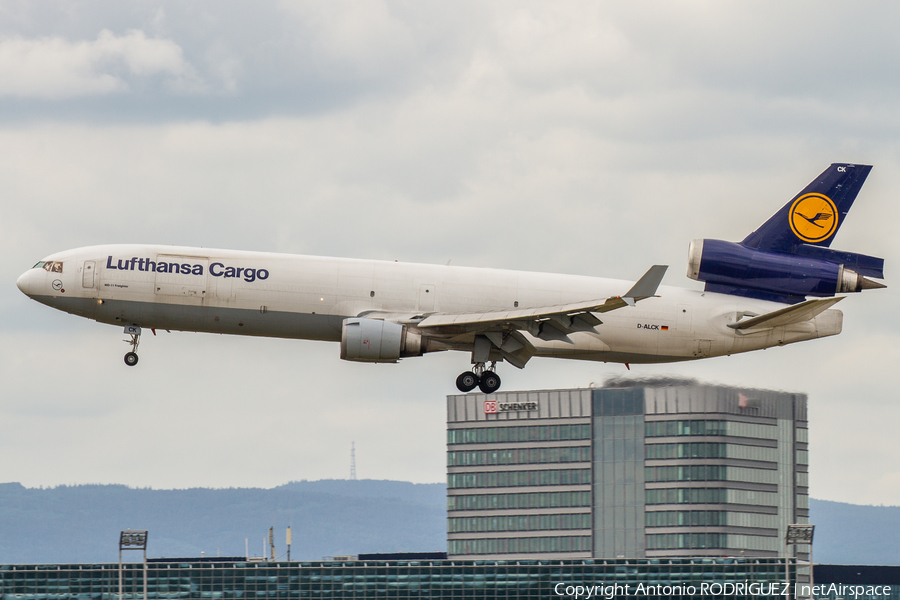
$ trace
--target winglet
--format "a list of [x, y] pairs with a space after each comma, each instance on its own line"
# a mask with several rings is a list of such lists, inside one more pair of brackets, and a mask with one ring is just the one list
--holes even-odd
[[642, 276], [622, 298], [628, 305], [633, 305], [633, 301], [654, 296], [667, 270], [668, 265], [654, 265]]

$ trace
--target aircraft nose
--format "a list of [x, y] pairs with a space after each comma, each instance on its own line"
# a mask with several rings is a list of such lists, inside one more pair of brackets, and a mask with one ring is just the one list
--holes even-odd
[[30, 297], [34, 294], [35, 282], [34, 271], [36, 270], [32, 269], [22, 274], [17, 280], [17, 286], [22, 292]]

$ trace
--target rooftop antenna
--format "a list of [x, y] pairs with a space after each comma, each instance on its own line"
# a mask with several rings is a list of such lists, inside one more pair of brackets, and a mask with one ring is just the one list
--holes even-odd
[[356, 473], [355, 450], [355, 441], [351, 443], [351, 455], [350, 476], [350, 480], [357, 480]]
[[291, 512], [290, 523], [287, 529], [286, 534], [287, 557], [287, 561], [290, 562], [291, 558], [290, 557], [291, 553], [292, 535], [292, 510]]

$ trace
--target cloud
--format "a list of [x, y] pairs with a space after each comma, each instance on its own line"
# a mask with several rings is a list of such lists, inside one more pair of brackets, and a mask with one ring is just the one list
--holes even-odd
[[324, 68], [321, 73], [328, 78], [345, 79], [383, 75], [387, 69], [403, 69], [403, 63], [413, 60], [416, 56], [414, 41], [410, 31], [410, 23], [404, 21], [391, 11], [388, 3], [376, 1], [362, 3], [337, 0], [332, 2], [312, 3], [280, 2], [279, 6], [287, 14], [293, 16], [307, 35], [293, 36], [293, 43], [305, 44], [319, 60], [313, 62]]
[[157, 77], [167, 89], [177, 92], [195, 92], [203, 87], [194, 70], [184, 59], [181, 48], [171, 40], [148, 38], [142, 30], [130, 30], [120, 37], [105, 28], [94, 41], [70, 42], [60, 37], [48, 37], [33, 39], [10, 37], [0, 40], [0, 96], [24, 98], [56, 99], [124, 93], [131, 91], [142, 83]]

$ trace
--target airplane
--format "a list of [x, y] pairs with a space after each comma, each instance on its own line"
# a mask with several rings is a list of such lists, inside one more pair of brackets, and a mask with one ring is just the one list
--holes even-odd
[[19, 290], [42, 304], [95, 321], [124, 327], [131, 348], [123, 360], [132, 367], [138, 363], [137, 349], [143, 329], [262, 336], [339, 342], [341, 359], [386, 364], [436, 351], [452, 350], [470, 353], [471, 368], [456, 377], [459, 391], [493, 393], [502, 385], [495, 366], [503, 361], [522, 369], [532, 357], [551, 357], [630, 364], [675, 362], [734, 354], [835, 335], [842, 330], [842, 312], [831, 307], [850, 293], [887, 286], [868, 278], [883, 279], [884, 259], [829, 248], [872, 167], [835, 162], [741, 243], [707, 239], [690, 242], [687, 277], [706, 283], [703, 291], [659, 286], [668, 266], [654, 265], [636, 282], [573, 275], [157, 245], [120, 244], [84, 247], [49, 255], [17, 279]]

